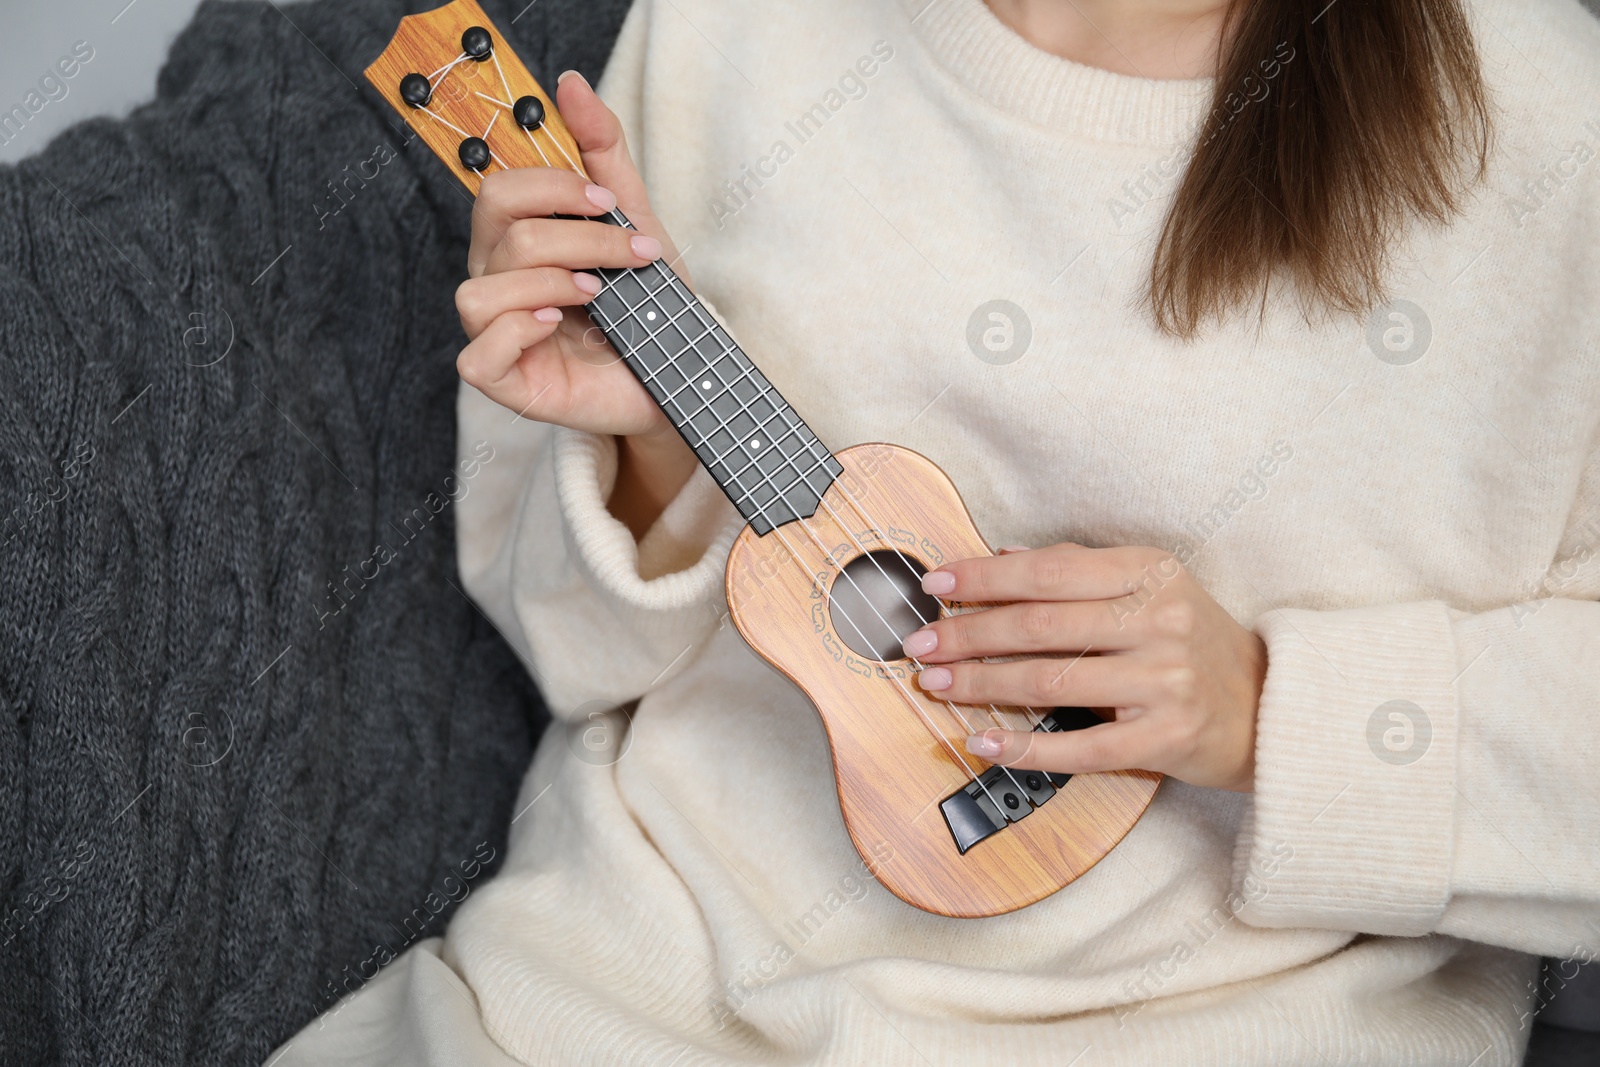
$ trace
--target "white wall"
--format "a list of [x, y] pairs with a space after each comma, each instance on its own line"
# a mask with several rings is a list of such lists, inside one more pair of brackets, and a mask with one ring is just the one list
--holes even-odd
[[[16, 120], [0, 128], [0, 163], [11, 163], [40, 150], [53, 136], [75, 122], [94, 115], [120, 116], [154, 96], [157, 73], [174, 38], [190, 19], [200, 0], [111, 0], [0, 0], [0, 119], [15, 106], [25, 106], [30, 91], [39, 93], [32, 102], [43, 106], [19, 129]], [[72, 79], [61, 78], [54, 64], [82, 40], [93, 50], [93, 58], [82, 64]], [[49, 99], [39, 80], [52, 75], [60, 81], [45, 86], [60, 99]]]

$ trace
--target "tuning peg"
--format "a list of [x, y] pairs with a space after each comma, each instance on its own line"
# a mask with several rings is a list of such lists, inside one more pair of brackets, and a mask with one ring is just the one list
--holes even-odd
[[513, 115], [518, 124], [527, 129], [531, 130], [539, 128], [543, 124], [545, 117], [545, 109], [543, 103], [538, 97], [531, 95], [525, 95], [516, 100], [513, 106]]
[[468, 137], [460, 142], [458, 149], [458, 155], [463, 166], [473, 170], [480, 170], [488, 164], [491, 158], [490, 152], [485, 140], [479, 137]]
[[420, 108], [425, 106], [431, 101], [432, 87], [427, 78], [419, 73], [409, 73], [402, 78], [399, 86], [401, 98], [410, 106], [414, 108]]
[[469, 57], [480, 62], [489, 58], [492, 50], [492, 39], [488, 30], [480, 26], [473, 26], [464, 31], [461, 38], [461, 46], [464, 53]]

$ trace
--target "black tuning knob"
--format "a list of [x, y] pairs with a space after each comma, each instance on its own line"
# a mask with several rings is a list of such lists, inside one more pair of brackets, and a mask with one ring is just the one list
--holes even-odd
[[458, 156], [463, 166], [473, 170], [480, 170], [488, 164], [491, 158], [490, 152], [486, 142], [480, 137], [468, 137], [460, 142], [458, 149]]
[[405, 103], [414, 108], [420, 108], [425, 106], [430, 102], [432, 90], [431, 85], [426, 77], [418, 73], [409, 73], [401, 79], [399, 87], [400, 94]]
[[542, 101], [534, 95], [525, 95], [516, 100], [513, 106], [513, 115], [518, 124], [527, 129], [536, 129], [543, 124], [546, 112]]
[[492, 39], [487, 29], [479, 26], [473, 26], [464, 31], [461, 38], [461, 46], [464, 53], [469, 57], [477, 61], [483, 61], [490, 57], [492, 49]]

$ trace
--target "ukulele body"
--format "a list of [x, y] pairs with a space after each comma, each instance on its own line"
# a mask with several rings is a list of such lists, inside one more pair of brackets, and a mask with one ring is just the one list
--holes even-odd
[[[805, 692], [819, 713], [828, 737], [841, 812], [854, 845], [877, 879], [904, 901], [926, 911], [953, 917], [981, 917], [1015, 910], [1051, 894], [1083, 874], [1119, 842], [1147, 808], [1162, 777], [1150, 771], [1127, 771], [1073, 775], [1024, 816], [961, 850], [942, 803], [974, 782], [963, 762], [981, 777], [990, 765], [965, 751], [962, 717], [978, 731], [997, 724], [988, 707], [948, 704], [918, 688], [913, 664], [879, 638], [876, 646], [831, 607], [845, 597], [859, 618], [862, 587], [875, 581], [879, 608], [866, 611], [875, 621], [897, 623], [901, 637], [918, 623], [884, 617], [916, 592], [889, 589], [882, 576], [908, 570], [890, 556], [861, 559], [866, 552], [895, 551], [913, 561], [918, 573], [957, 559], [991, 554], [948, 476], [926, 457], [898, 446], [878, 443], [854, 446], [834, 454], [844, 469], [810, 519], [778, 527], [762, 536], [747, 526], [732, 547], [725, 574], [730, 615], [749, 646]], [[1030, 728], [1022, 709], [1000, 708], [1013, 729]], [[848, 567], [855, 581], [839, 576]]]

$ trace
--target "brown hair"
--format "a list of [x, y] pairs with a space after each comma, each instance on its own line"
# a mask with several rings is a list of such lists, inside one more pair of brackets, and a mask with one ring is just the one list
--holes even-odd
[[1222, 35], [1213, 110], [1203, 126], [1159, 238], [1151, 270], [1149, 297], [1161, 331], [1192, 339], [1203, 324], [1258, 298], [1264, 306], [1274, 274], [1292, 280], [1307, 315], [1316, 309], [1358, 312], [1380, 303], [1391, 245], [1412, 216], [1443, 224], [1457, 212], [1464, 192], [1484, 175], [1489, 149], [1489, 111], [1478, 56], [1461, 0], [1332, 0], [1234, 0]]

